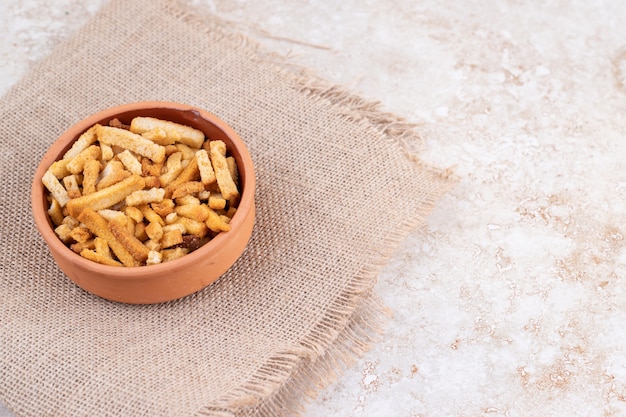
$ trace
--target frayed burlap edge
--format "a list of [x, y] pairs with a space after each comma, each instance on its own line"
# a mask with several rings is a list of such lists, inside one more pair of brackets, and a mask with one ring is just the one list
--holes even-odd
[[245, 416], [268, 416], [283, 417], [299, 415], [304, 411], [303, 402], [313, 400], [319, 391], [337, 379], [346, 368], [352, 365], [370, 349], [382, 336], [384, 322], [393, 314], [373, 291], [378, 275], [402, 241], [422, 224], [425, 217], [442, 195], [449, 191], [456, 181], [450, 169], [441, 170], [424, 164], [410, 148], [423, 144], [415, 125], [396, 115], [382, 110], [379, 102], [367, 101], [351, 92], [347, 87], [330, 83], [309, 70], [295, 65], [286, 57], [263, 50], [260, 43], [241, 33], [232, 32], [227, 29], [228, 23], [208, 13], [204, 15], [193, 15], [185, 11], [191, 7], [182, 0], [164, 0], [168, 11], [201, 31], [210, 32], [230, 41], [237, 49], [248, 50], [250, 59], [270, 62], [276, 70], [292, 82], [294, 88], [314, 99], [324, 101], [350, 122], [361, 124], [403, 151], [406, 157], [415, 164], [415, 172], [424, 171], [436, 185], [425, 193], [425, 197], [413, 218], [405, 220], [393, 234], [388, 235], [380, 245], [383, 250], [353, 278], [349, 287], [330, 307], [318, 324], [310, 330], [299, 345], [288, 351], [277, 353], [244, 384], [203, 408], [195, 415], [224, 417]]

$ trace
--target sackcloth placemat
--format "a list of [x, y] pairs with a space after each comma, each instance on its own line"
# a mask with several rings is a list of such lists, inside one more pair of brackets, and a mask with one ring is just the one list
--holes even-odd
[[[304, 403], [368, 348], [379, 331], [384, 306], [372, 291], [378, 274], [400, 242], [420, 225], [428, 211], [450, 184], [444, 174], [421, 165], [404, 149], [419, 137], [412, 127], [377, 106], [296, 67], [228, 27], [216, 17], [168, 0], [113, 1], [39, 63], [0, 100], [2, 244], [0, 259], [0, 400], [17, 416], [283, 416], [300, 414]], [[31, 218], [29, 202], [30, 185], [38, 161], [57, 136], [75, 122], [99, 110], [124, 103], [144, 100], [178, 101], [200, 107], [220, 116], [238, 132], [250, 149], [257, 173], [257, 220], [251, 241], [243, 256], [219, 281], [198, 293], [173, 302], [144, 306], [108, 302], [79, 289], [58, 270]]]

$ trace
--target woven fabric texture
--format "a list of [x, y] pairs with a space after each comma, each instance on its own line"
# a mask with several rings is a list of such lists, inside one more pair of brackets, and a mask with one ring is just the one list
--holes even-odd
[[[216, 18], [165, 0], [111, 1], [97, 16], [37, 65], [0, 100], [1, 243], [0, 260], [0, 398], [16, 416], [216, 416], [295, 415], [305, 400], [332, 380], [332, 375], [369, 347], [384, 308], [372, 292], [378, 272], [405, 236], [417, 228], [429, 209], [450, 184], [446, 177], [413, 161], [403, 150], [403, 142], [417, 140], [418, 134], [395, 117], [378, 111], [376, 106], [305, 72], [296, 71], [240, 34], [231, 31]], [[200, 292], [176, 301], [146, 307], [108, 302], [79, 289], [59, 271], [33, 223], [28, 201], [35, 166], [53, 140], [73, 123], [99, 110], [124, 103], [145, 100], [177, 101], [200, 107], [220, 116], [238, 132], [251, 151], [257, 175], [257, 219], [252, 238], [243, 256], [219, 281]]]

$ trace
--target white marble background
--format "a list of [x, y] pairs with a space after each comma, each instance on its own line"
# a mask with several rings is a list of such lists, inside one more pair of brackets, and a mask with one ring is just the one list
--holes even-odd
[[[486, 0], [456, 1], [420, 0], [268, 1], [194, 0], [230, 20], [273, 49], [291, 54], [293, 60], [350, 89], [417, 123], [424, 137], [422, 159], [438, 167], [453, 167], [460, 184], [438, 204], [423, 230], [411, 236], [385, 269], [375, 290], [396, 313], [387, 326], [384, 340], [306, 407], [305, 416], [385, 416], [408, 417], [470, 416], [626, 416], [626, 332], [626, 240], [626, 138], [626, 1], [552, 0], [548, 1]], [[0, 0], [0, 93], [5, 91], [34, 64], [96, 11], [104, 0]], [[12, 416], [0, 406], [0, 417]]]

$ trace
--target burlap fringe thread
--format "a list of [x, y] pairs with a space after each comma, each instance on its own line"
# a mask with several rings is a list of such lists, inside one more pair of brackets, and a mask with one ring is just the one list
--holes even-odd
[[[233, 417], [250, 417], [254, 416], [283, 417], [299, 415], [304, 411], [302, 400], [313, 400], [319, 391], [334, 381], [348, 367], [352, 365], [370, 349], [373, 343], [382, 338], [382, 324], [392, 313], [373, 292], [379, 273], [401, 241], [422, 223], [423, 217], [417, 215], [412, 219], [407, 219], [395, 234], [390, 234], [380, 246], [388, 249], [380, 251], [377, 259], [355, 276], [350, 285], [328, 310], [326, 314], [301, 342], [300, 346], [288, 351], [277, 353], [242, 386], [226, 394], [198, 412], [198, 416]], [[330, 104], [348, 120], [362, 124], [385, 137], [403, 150], [408, 158], [416, 163], [416, 169], [425, 169], [442, 178], [441, 194], [445, 193], [451, 186], [448, 182], [450, 171], [441, 171], [422, 164], [414, 152], [409, 151], [410, 146], [421, 145], [421, 138], [414, 125], [395, 115], [380, 110], [380, 103], [367, 101], [353, 94], [344, 87], [331, 84], [307, 70], [294, 71], [295, 67], [284, 58], [263, 51], [259, 43], [240, 33], [233, 33], [225, 29], [226, 23], [212, 15], [202, 16], [191, 15], [183, 10], [190, 10], [184, 0], [167, 0], [167, 6], [174, 15], [201, 30], [221, 36], [243, 51], [248, 50], [250, 59], [272, 60], [276, 69], [292, 80], [295, 89], [313, 98]], [[431, 195], [418, 211], [425, 214], [432, 209], [439, 195]]]

